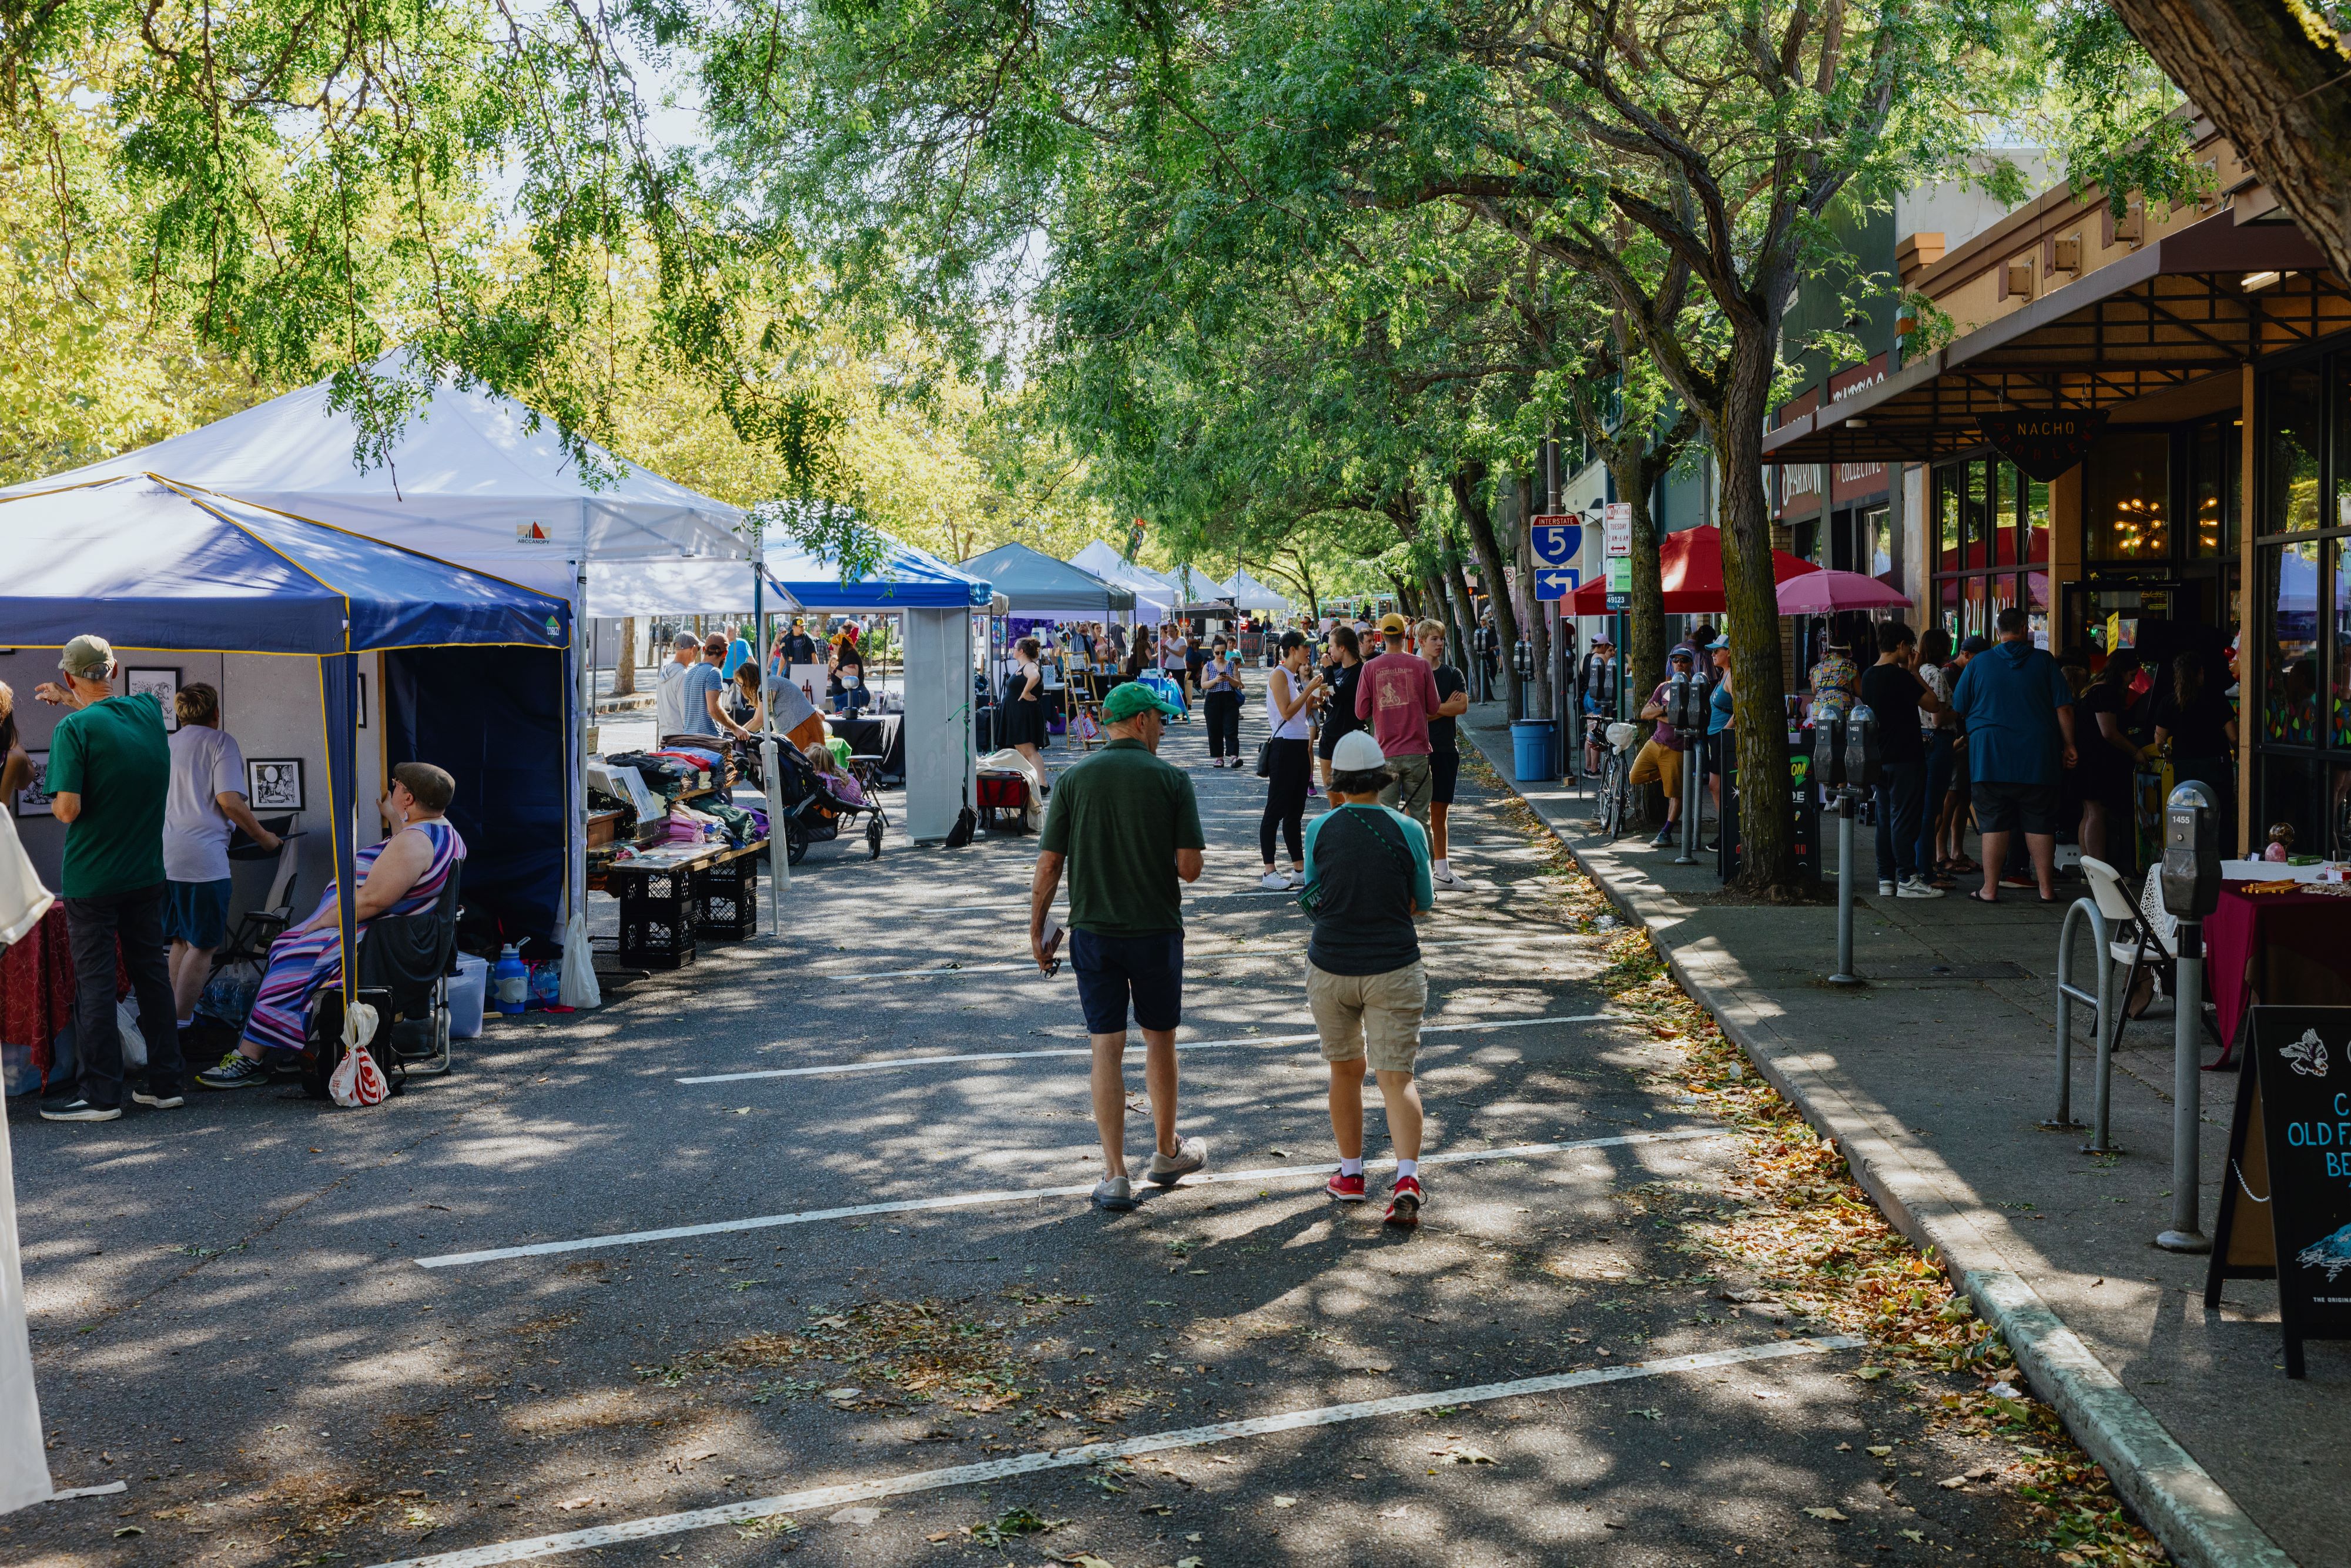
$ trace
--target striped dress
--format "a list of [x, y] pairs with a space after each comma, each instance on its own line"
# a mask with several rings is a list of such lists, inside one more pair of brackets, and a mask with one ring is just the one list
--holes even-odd
[[[243, 1039], [259, 1047], [298, 1052], [307, 1050], [307, 1021], [313, 999], [321, 989], [341, 981], [340, 931], [332, 921], [318, 929], [292, 931], [274, 942]], [[384, 913], [394, 915], [412, 915], [433, 907], [465, 855], [465, 841], [446, 820], [429, 820], [402, 830], [424, 833], [433, 845], [432, 863], [415, 883]], [[355, 857], [355, 874], [361, 882], [392, 839], [360, 850]], [[338, 889], [330, 883], [311, 918], [334, 908]], [[362, 921], [357, 930], [363, 936], [368, 925]]]

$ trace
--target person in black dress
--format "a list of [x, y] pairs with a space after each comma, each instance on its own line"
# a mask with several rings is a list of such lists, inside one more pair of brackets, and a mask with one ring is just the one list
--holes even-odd
[[2176, 785], [2194, 780], [2203, 783], [2226, 820], [2234, 794], [2234, 753], [2238, 739], [2237, 717], [2229, 701], [2210, 681], [2207, 656], [2199, 653], [2185, 652], [2174, 659], [2170, 689], [2157, 691], [2150, 709], [2157, 749], [2168, 748]]
[[1002, 707], [1002, 743], [1017, 750], [1032, 765], [1040, 780], [1048, 776], [1039, 749], [1045, 741], [1045, 721], [1041, 696], [1042, 673], [1040, 662], [1040, 645], [1034, 637], [1022, 639], [1016, 645], [1016, 664], [1006, 683]]
[[1349, 625], [1334, 626], [1322, 670], [1327, 694], [1316, 748], [1322, 787], [1328, 791], [1332, 776], [1332, 756], [1338, 740], [1346, 734], [1365, 727], [1356, 714], [1356, 685], [1362, 667], [1358, 633]]
[[2077, 705], [2078, 765], [2083, 798], [2078, 840], [2082, 854], [2113, 864], [2120, 873], [2130, 874], [2134, 869], [2132, 789], [2138, 747], [2126, 730], [2126, 716], [2133, 701], [2130, 686], [2141, 665], [2136, 649], [2124, 648], [2114, 651]]

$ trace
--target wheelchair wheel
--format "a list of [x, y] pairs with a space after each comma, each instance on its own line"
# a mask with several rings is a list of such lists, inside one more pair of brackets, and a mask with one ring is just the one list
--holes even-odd
[[883, 822], [877, 812], [869, 818], [865, 837], [869, 845], [869, 859], [878, 860], [882, 853], [883, 835]]

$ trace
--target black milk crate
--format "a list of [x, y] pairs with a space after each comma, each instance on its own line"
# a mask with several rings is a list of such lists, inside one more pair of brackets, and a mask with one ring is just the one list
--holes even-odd
[[609, 880], [617, 884], [620, 907], [618, 961], [622, 967], [673, 970], [692, 963], [695, 956], [695, 873], [686, 867], [639, 870], [625, 868], [625, 863], [614, 867]]
[[757, 856], [744, 855], [696, 873], [693, 923], [699, 937], [713, 942], [743, 940], [756, 936], [758, 915]]

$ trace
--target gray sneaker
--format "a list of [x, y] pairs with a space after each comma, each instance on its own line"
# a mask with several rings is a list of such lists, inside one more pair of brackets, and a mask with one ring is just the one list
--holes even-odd
[[1204, 1139], [1194, 1136], [1180, 1139], [1177, 1152], [1172, 1155], [1155, 1153], [1147, 1172], [1148, 1179], [1160, 1186], [1174, 1186], [1185, 1176], [1197, 1171], [1205, 1167], [1207, 1152]]
[[1134, 1197], [1130, 1179], [1124, 1176], [1106, 1177], [1095, 1186], [1092, 1195], [1092, 1202], [1096, 1207], [1113, 1212], [1131, 1211], [1138, 1207], [1137, 1200]]
[[196, 1082], [206, 1089], [230, 1090], [264, 1085], [270, 1080], [270, 1071], [263, 1062], [231, 1050], [215, 1066], [196, 1074]]

